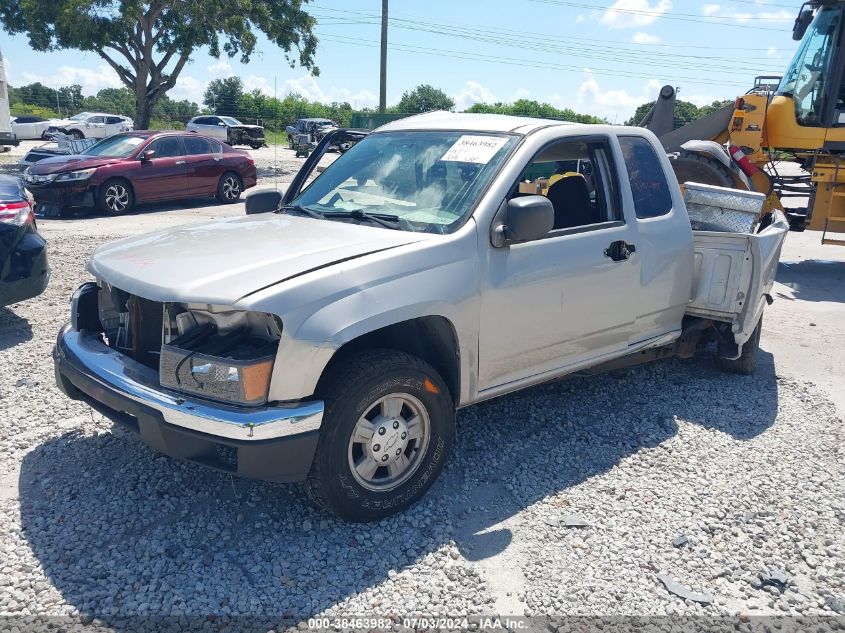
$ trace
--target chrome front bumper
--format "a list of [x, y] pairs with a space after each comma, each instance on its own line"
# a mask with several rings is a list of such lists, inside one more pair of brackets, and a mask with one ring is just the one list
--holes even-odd
[[[210, 436], [243, 442], [254, 442], [314, 434], [321, 426], [324, 406], [321, 401], [250, 408], [230, 406], [188, 397], [160, 387], [156, 371], [117, 352], [103, 343], [98, 332], [76, 331], [68, 323], [59, 333], [54, 354], [58, 383], [63, 390], [63, 382], [68, 381], [77, 389], [96, 401], [106, 404], [113, 409], [134, 415], [139, 406], [155, 415], [163, 423]], [[120, 402], [139, 405], [121, 407]]]

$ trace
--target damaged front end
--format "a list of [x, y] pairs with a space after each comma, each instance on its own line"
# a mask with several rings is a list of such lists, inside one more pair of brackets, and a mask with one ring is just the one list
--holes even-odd
[[264, 146], [266, 142], [265, 131], [262, 126], [252, 125], [241, 125], [228, 127], [227, 140], [229, 145], [247, 145], [256, 148]]
[[315, 450], [324, 409], [321, 401], [269, 402], [268, 395], [283, 323], [274, 315], [209, 305], [150, 301], [101, 282], [82, 285], [72, 297], [72, 321], [59, 331], [54, 354], [57, 386], [69, 397], [83, 401], [108, 418], [140, 436], [142, 441], [161, 453], [238, 475], [277, 482], [301, 481], [308, 473]]
[[84, 316], [91, 321], [76, 324], [75, 329], [99, 329], [107, 346], [158, 372], [158, 384], [164, 388], [229, 404], [256, 406], [266, 404], [273, 367], [282, 329], [281, 321], [275, 315], [234, 310], [224, 307], [200, 304], [153, 302], [102, 283], [94, 288], [82, 289], [77, 294], [97, 303], [96, 316], [91, 308], [79, 309], [79, 298], [72, 314]]

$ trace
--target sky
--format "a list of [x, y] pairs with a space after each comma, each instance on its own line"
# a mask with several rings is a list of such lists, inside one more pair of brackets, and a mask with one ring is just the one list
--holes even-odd
[[[604, 117], [619, 124], [632, 115], [638, 105], [653, 100], [666, 82], [679, 88], [679, 98], [701, 105], [720, 99], [731, 99], [749, 90], [756, 75], [782, 75], [798, 44], [791, 39], [791, 27], [801, 3], [784, 0], [732, 0], [704, 3], [685, 0], [455, 0], [389, 0], [388, 104], [397, 103], [403, 92], [425, 82], [443, 90], [455, 100], [458, 111], [478, 102], [511, 101], [524, 97]], [[315, 101], [347, 101], [357, 108], [377, 106], [379, 85], [380, 0], [312, 0], [305, 7], [318, 19], [316, 63], [320, 70], [318, 78], [301, 68], [289, 68], [280, 50], [262, 37], [249, 65], [225, 56], [214, 60], [205, 49], [197, 50], [169, 96], [201, 102], [206, 84], [214, 78], [238, 75], [247, 87], [279, 97], [293, 91]], [[96, 54], [77, 51], [32, 52], [25, 36], [11, 36], [0, 30], [0, 47], [5, 57], [8, 83], [17, 86], [38, 81], [52, 87], [81, 83], [84, 95], [122, 85], [113, 71]]]

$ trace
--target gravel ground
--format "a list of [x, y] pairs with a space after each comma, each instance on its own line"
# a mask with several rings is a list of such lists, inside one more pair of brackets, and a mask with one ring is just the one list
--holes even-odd
[[[820, 388], [777, 372], [773, 355], [762, 351], [759, 371], [752, 377], [725, 376], [707, 359], [665, 362], [535, 388], [461, 411], [457, 443], [446, 471], [424, 501], [403, 514], [377, 524], [349, 525], [325, 516], [308, 504], [298, 487], [240, 480], [160, 456], [83, 404], [66, 399], [54, 386], [50, 353], [56, 331], [68, 317], [68, 296], [87, 276], [82, 265], [97, 244], [147, 227], [179, 222], [179, 208], [127, 218], [40, 222], [49, 243], [54, 276], [45, 295], [0, 312], [0, 614], [96, 616], [115, 629], [120, 615], [269, 615], [299, 620], [316, 615], [499, 614], [518, 615], [628, 615], [845, 614], [845, 490], [842, 419]], [[664, 573], [713, 602], [706, 605], [672, 595], [657, 577]], [[767, 571], [781, 571], [789, 578], [785, 588], [761, 583]], [[203, 209], [209, 216], [242, 213], [242, 209]]]

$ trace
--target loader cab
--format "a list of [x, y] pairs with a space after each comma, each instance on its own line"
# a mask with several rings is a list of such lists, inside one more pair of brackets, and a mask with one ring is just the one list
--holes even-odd
[[767, 111], [766, 129], [768, 146], [797, 149], [829, 149], [845, 152], [845, 100], [843, 40], [845, 33], [845, 3], [837, 2], [820, 5], [810, 4], [810, 9], [815, 8], [815, 15], [807, 25], [807, 5], [803, 6], [796, 24], [796, 35], [803, 33], [800, 44], [777, 89]]

